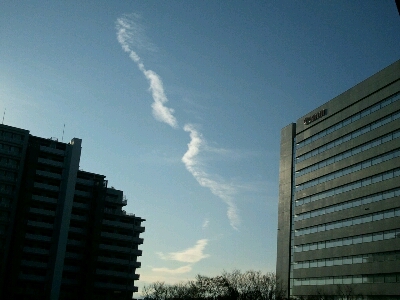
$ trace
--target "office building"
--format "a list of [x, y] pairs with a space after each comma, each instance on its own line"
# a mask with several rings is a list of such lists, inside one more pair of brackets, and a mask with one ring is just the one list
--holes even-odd
[[283, 128], [281, 132], [279, 203], [277, 253], [277, 275], [288, 296], [296, 297], [314, 295], [362, 294], [365, 299], [400, 299], [400, 60], [302, 117], [295, 122]]
[[140, 279], [135, 270], [142, 265], [136, 259], [143, 253], [137, 248], [144, 240], [138, 236], [145, 231], [141, 224], [144, 220], [121, 209], [128, 203], [122, 191], [109, 187], [105, 176], [80, 170], [81, 139], [73, 138], [70, 143], [63, 143], [56, 140], [30, 136], [29, 131], [0, 124], [0, 299], [131, 299], [133, 292], [137, 291], [133, 281]]

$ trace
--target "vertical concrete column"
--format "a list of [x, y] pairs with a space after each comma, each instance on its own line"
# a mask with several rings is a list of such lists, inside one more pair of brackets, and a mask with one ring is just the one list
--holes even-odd
[[67, 148], [62, 181], [60, 189], [60, 195], [58, 201], [58, 205], [55, 225], [54, 229], [57, 237], [55, 242], [57, 242], [53, 264], [52, 275], [50, 279], [50, 300], [58, 300], [60, 291], [67, 241], [71, 214], [74, 196], [75, 187], [81, 152], [81, 139], [73, 138]]
[[292, 194], [293, 178], [293, 150], [296, 124], [292, 123], [281, 130], [280, 159], [279, 186], [278, 220], [277, 247], [277, 257], [276, 274], [278, 278], [278, 282], [281, 288], [286, 291], [286, 297], [289, 297], [289, 279], [290, 275], [291, 235]]

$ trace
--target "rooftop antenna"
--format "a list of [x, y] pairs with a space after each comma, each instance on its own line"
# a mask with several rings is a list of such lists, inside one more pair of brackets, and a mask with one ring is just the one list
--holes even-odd
[[63, 141], [64, 134], [65, 128], [65, 123], [64, 123], [62, 137], [62, 143]]
[[5, 107], [2, 120], [2, 124], [4, 124], [4, 120], [6, 109]]

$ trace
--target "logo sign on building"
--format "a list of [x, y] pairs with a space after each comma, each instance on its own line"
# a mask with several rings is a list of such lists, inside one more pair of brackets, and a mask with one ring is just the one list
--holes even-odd
[[309, 117], [306, 117], [304, 120], [304, 125], [308, 125], [318, 119], [326, 115], [327, 114], [327, 110], [326, 109], [322, 109], [322, 110], [316, 113]]

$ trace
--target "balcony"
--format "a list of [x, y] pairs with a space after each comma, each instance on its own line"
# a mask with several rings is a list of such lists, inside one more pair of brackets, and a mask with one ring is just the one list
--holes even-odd
[[91, 197], [91, 193], [86, 191], [76, 190], [74, 191], [75, 195], [85, 197], [89, 197], [89, 198]]
[[26, 233], [25, 236], [26, 239], [34, 240], [39, 241], [47, 242], [51, 242], [52, 238], [53, 237], [47, 236], [45, 236], [36, 234], [32, 234]]
[[34, 187], [37, 188], [48, 190], [54, 191], [58, 192], [60, 188], [59, 187], [59, 186], [50, 185], [42, 183], [34, 182]]
[[42, 215], [50, 216], [54, 217], [55, 215], [55, 211], [51, 210], [40, 209], [31, 207], [29, 210], [30, 213]]
[[126, 253], [130, 253], [137, 256], [141, 256], [142, 255], [142, 251], [137, 249], [133, 249], [129, 247], [122, 247], [113, 245], [109, 245], [101, 244], [99, 246], [100, 249], [106, 250], [119, 252]]
[[63, 167], [64, 163], [64, 162], [57, 161], [43, 158], [38, 158], [38, 162], [44, 164], [53, 166], [58, 167]]
[[21, 265], [24, 266], [35, 268], [43, 268], [43, 269], [47, 268], [47, 266], [48, 264], [44, 262], [33, 261], [21, 260]]
[[82, 228], [72, 227], [70, 225], [69, 230], [69, 232], [79, 233], [82, 234], [86, 234], [86, 229]]
[[139, 268], [141, 267], [141, 263], [140, 262], [130, 261], [126, 259], [120, 259], [112, 257], [105, 257], [99, 256], [98, 259], [98, 261], [113, 264], [117, 264], [121, 265], [130, 266], [137, 268]]
[[85, 241], [76, 240], [70, 239], [67, 240], [67, 245], [71, 245], [75, 246], [82, 247], [85, 245]]
[[80, 184], [88, 186], [92, 186], [94, 185], [94, 181], [93, 180], [89, 180], [80, 178], [77, 178], [76, 182]]
[[32, 200], [34, 200], [42, 202], [51, 203], [56, 204], [58, 200], [57, 198], [52, 198], [43, 196], [33, 195], [32, 196]]
[[54, 224], [42, 222], [28, 220], [27, 225], [30, 226], [42, 228], [53, 229]]
[[140, 232], [141, 233], [145, 232], [145, 227], [141, 226], [136, 226], [136, 224], [134, 228], [135, 232]]
[[126, 291], [130, 291], [134, 292], [138, 290], [137, 287], [136, 287], [132, 285], [123, 285], [111, 283], [97, 282], [95, 282], [95, 287], [100, 288], [106, 289], [121, 290]]
[[123, 206], [127, 205], [127, 200], [126, 198], [122, 199], [120, 198], [122, 197], [114, 197], [106, 196], [105, 199], [106, 201], [122, 205]]
[[76, 201], [73, 202], [73, 207], [85, 209], [89, 209], [89, 204], [87, 203], [74, 202]]
[[71, 220], [81, 221], [85, 222], [87, 219], [87, 217], [86, 216], [82, 216], [73, 214], [71, 214]]
[[18, 278], [22, 280], [35, 281], [40, 282], [45, 281], [46, 277], [44, 276], [37, 275], [31, 274], [26, 274], [20, 273]]
[[40, 146], [40, 150], [44, 152], [45, 152], [58, 155], [63, 156], [64, 156], [65, 152], [64, 150], [53, 148], [45, 146]]
[[103, 220], [102, 223], [102, 224], [115, 227], [119, 227], [128, 229], [132, 229], [134, 225], [132, 224], [122, 222], [118, 221]]
[[63, 271], [74, 272], [78, 272], [82, 269], [80, 268], [82, 267], [78, 266], [64, 265], [63, 270]]
[[36, 254], [45, 255], [49, 255], [49, 250], [41, 248], [25, 247], [23, 248], [23, 252]]
[[62, 284], [69, 285], [75, 285], [79, 284], [79, 281], [75, 279], [67, 278], [62, 278]]
[[61, 180], [62, 176], [61, 174], [45, 171], [40, 170], [36, 170], [36, 174], [44, 177], [57, 179]]
[[140, 275], [138, 274], [131, 273], [127, 272], [121, 272], [112, 270], [108, 270], [96, 269], [96, 274], [99, 275], [103, 275], [117, 277], [127, 278], [135, 280], [139, 280]]
[[79, 260], [83, 258], [83, 255], [79, 253], [70, 252], [66, 252], [65, 257], [68, 258], [77, 259]]
[[116, 233], [102, 232], [101, 233], [101, 237], [103, 237], [113, 239], [127, 241], [131, 241], [132, 237], [129, 235], [125, 235]]

